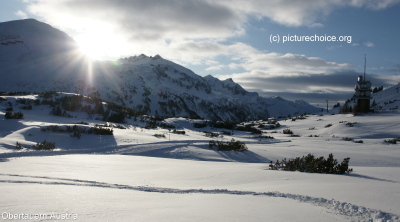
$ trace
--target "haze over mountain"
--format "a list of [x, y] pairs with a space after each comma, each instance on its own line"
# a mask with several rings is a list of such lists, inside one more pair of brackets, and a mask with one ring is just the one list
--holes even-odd
[[239, 121], [259, 119], [271, 116], [283, 116], [307, 113], [320, 111], [320, 108], [313, 107], [304, 101], [291, 102], [278, 97], [267, 98], [261, 97], [256, 93], [247, 91], [230, 79], [222, 81], [212, 76], [201, 77], [185, 67], [164, 59], [160, 55], [153, 56], [140, 55], [113, 61], [101, 61], [91, 62], [80, 51], [74, 40], [66, 34], [46, 24], [33, 19], [27, 19], [0, 23], [0, 91], [20, 91], [37, 92], [51, 90], [77, 93], [95, 96], [150, 114], [164, 117], [183, 116], [232, 121]]

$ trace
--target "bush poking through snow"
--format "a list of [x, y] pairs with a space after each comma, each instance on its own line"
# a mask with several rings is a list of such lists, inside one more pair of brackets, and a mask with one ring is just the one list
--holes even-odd
[[55, 148], [55, 142], [48, 142], [45, 140], [41, 143], [37, 143], [37, 144], [32, 146], [33, 149], [40, 150], [51, 150]]
[[346, 126], [351, 127], [352, 127], [356, 124], [358, 123], [356, 122], [350, 122], [346, 123]]
[[240, 152], [248, 150], [247, 145], [246, 147], [245, 143], [239, 141], [235, 141], [232, 137], [232, 140], [227, 142], [217, 141], [213, 140], [209, 141], [209, 148], [212, 148], [217, 147], [217, 150], [220, 151], [240, 151]]
[[283, 134], [293, 134], [293, 131], [289, 129], [284, 129], [283, 132]]
[[325, 128], [328, 128], [332, 126], [332, 124], [329, 124], [325, 125]]
[[384, 140], [385, 143], [393, 144], [397, 144], [397, 140], [395, 139], [387, 139], [389, 140]]
[[215, 137], [224, 137], [218, 133], [208, 132], [209, 131], [204, 131], [206, 137], [212, 137], [210, 138]]
[[165, 123], [161, 122], [163, 123], [159, 123], [158, 126], [164, 129], [174, 129], [175, 127], [176, 126], [169, 124]]
[[185, 135], [187, 133], [183, 130], [175, 130], [175, 128], [172, 132], [172, 133], [177, 134]]
[[20, 149], [18, 150], [22, 149], [22, 147], [21, 142], [20, 144], [17, 140], [16, 145], [16, 149]]
[[224, 135], [233, 135], [233, 132], [225, 131], [224, 130], [220, 132]]
[[161, 137], [165, 138], [165, 135], [163, 134], [155, 134], [152, 136], [159, 137], [157, 138]]
[[341, 164], [338, 164], [337, 160], [333, 158], [333, 153], [329, 154], [328, 158], [326, 159], [322, 156], [318, 158], [314, 157], [311, 153], [306, 156], [301, 157], [297, 157], [294, 159], [289, 160], [283, 159], [280, 163], [278, 159], [275, 164], [271, 161], [269, 168], [271, 170], [277, 170], [296, 171], [314, 173], [340, 174], [348, 174], [352, 172], [352, 170], [349, 166], [349, 162], [350, 158], [348, 157], [343, 160]]
[[105, 127], [97, 126], [88, 128], [86, 127], [80, 127], [76, 125], [71, 126], [69, 125], [64, 126], [66, 127], [55, 125], [51, 125], [40, 129], [42, 132], [46, 132], [65, 133], [80, 133], [78, 134], [84, 133], [88, 134], [105, 135], [113, 135], [113, 129], [112, 129]]
[[91, 133], [98, 135], [113, 135], [113, 129], [106, 128], [100, 127], [92, 127], [86, 132], [89, 134], [93, 134]]
[[197, 123], [193, 123], [193, 127], [198, 128], [203, 128], [207, 126], [208, 125], [207, 122], [200, 123], [196, 122]]
[[23, 115], [24, 116], [22, 112], [15, 112], [17, 113], [10, 112], [6, 112], [5, 117], [7, 119], [23, 119]]
[[256, 136], [253, 138], [264, 139], [276, 139], [274, 137], [266, 135], [267, 136], [262, 135], [258, 135], [260, 136]]

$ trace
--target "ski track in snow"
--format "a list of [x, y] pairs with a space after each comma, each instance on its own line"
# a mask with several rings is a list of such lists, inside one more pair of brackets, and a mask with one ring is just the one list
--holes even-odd
[[[323, 207], [337, 213], [351, 218], [351, 221], [383, 221], [400, 222], [400, 216], [398, 215], [364, 207], [355, 205], [350, 203], [337, 201], [333, 199], [329, 200], [325, 198], [312, 197], [304, 195], [276, 192], [263, 192], [245, 191], [221, 189], [181, 189], [143, 186], [134, 186], [101, 182], [96, 181], [73, 179], [53, 177], [20, 175], [14, 174], [0, 174], [0, 176], [37, 179], [44, 179], [44, 181], [21, 180], [7, 180], [1, 179], [0, 183], [31, 184], [56, 185], [81, 186], [105, 188], [131, 190], [143, 192], [178, 194], [215, 194], [238, 195], [246, 195], [285, 198], [295, 200], [300, 202], [309, 203], [321, 207]], [[52, 181], [45, 181], [46, 180], [54, 180]]]

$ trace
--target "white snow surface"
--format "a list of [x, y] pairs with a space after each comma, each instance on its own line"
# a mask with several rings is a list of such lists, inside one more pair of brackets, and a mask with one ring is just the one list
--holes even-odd
[[376, 106], [374, 107], [375, 111], [380, 112], [398, 112], [400, 104], [400, 83], [397, 84], [377, 93], [373, 94], [372, 102], [373, 101], [375, 101]]
[[[208, 148], [209, 139], [203, 131], [219, 132], [223, 129], [195, 128], [191, 125], [198, 121], [184, 118], [170, 118], [165, 122], [175, 125], [178, 130], [185, 130], [185, 135], [171, 134], [165, 129], [145, 129], [143, 123], [130, 119], [124, 125], [127, 129], [114, 129], [114, 135], [104, 136], [82, 134], [80, 140], [65, 133], [41, 132], [41, 128], [51, 125], [72, 125], [82, 121], [88, 122], [90, 127], [104, 122], [87, 119], [86, 113], [74, 112], [72, 118], [49, 116], [50, 108], [46, 106], [33, 106], [33, 110], [20, 110], [15, 103], [16, 98], [38, 98], [34, 95], [24, 96], [1, 96], [8, 99], [0, 103], [0, 211], [3, 221], [225, 221], [400, 221], [400, 145], [383, 143], [383, 141], [400, 137], [400, 119], [398, 113], [380, 113], [360, 115], [310, 115], [303, 119], [280, 121], [281, 128], [264, 130], [263, 135], [273, 136], [275, 139], [260, 139], [249, 133], [235, 130], [232, 136], [225, 135], [217, 140], [240, 140], [248, 146], [248, 152], [223, 152]], [[269, 162], [309, 154], [327, 157], [330, 152], [340, 161], [350, 156], [350, 166], [354, 171], [348, 175], [318, 174], [269, 170]], [[27, 148], [15, 150], [16, 141], [27, 147], [45, 140], [57, 143], [54, 151], [37, 151]], [[25, 114], [23, 120], [3, 119], [7, 101], [13, 102], [14, 112], [21, 111]], [[301, 137], [291, 137], [281, 132], [288, 127]], [[357, 143], [341, 140], [346, 137], [364, 141]], [[165, 134], [165, 138], [153, 136], [156, 134]], [[34, 218], [43, 213], [47, 218]], [[347, 126], [350, 121], [354, 127]], [[267, 123], [260, 121], [253, 124]], [[20, 217], [15, 220], [10, 217]]]

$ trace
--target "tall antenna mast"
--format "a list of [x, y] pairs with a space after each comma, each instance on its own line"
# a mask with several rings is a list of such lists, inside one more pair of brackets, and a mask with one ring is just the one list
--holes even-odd
[[366, 72], [366, 54], [364, 54], [365, 59], [364, 64], [364, 81], [366, 81], [366, 76], [365, 78]]

